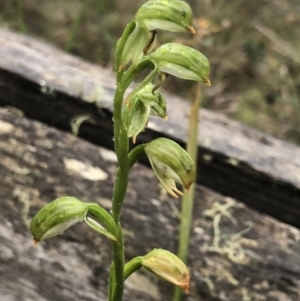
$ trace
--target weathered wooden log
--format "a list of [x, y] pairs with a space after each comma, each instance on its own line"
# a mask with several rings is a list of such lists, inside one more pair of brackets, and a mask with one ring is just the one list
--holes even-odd
[[[112, 96], [114, 92], [114, 78], [111, 72], [83, 61], [62, 52], [42, 42], [0, 29], [0, 106], [12, 106], [21, 110], [27, 117], [41, 121], [66, 131], [70, 131], [70, 120], [77, 115], [89, 115], [94, 124], [84, 123], [79, 131], [80, 136], [96, 144], [112, 149]], [[221, 115], [202, 110], [199, 139], [198, 182], [216, 191], [236, 198], [254, 208], [287, 223], [300, 227], [300, 152], [299, 148], [255, 131], [228, 119]], [[169, 102], [168, 114], [169, 118], [168, 122], [156, 119], [149, 122], [149, 129], [139, 137], [139, 141], [148, 141], [157, 136], [168, 136], [183, 144], [185, 143], [189, 110], [189, 104], [184, 102], [172, 95], [167, 95]]]
[[[83, 224], [74, 226], [63, 235], [44, 241], [34, 248], [28, 228], [29, 219], [46, 203], [60, 196], [71, 195], [86, 201], [97, 202], [109, 210], [113, 181], [117, 167], [114, 153], [68, 134], [0, 109], [0, 286], [0, 301], [68, 301], [83, 300], [88, 301], [105, 300], [108, 271], [111, 258], [111, 252], [108, 240], [89, 229]], [[225, 197], [201, 186], [197, 186], [189, 263], [192, 273], [191, 295], [186, 300], [221, 301], [245, 301], [249, 300], [280, 301], [298, 301], [300, 285], [300, 231], [250, 209], [241, 203]], [[126, 259], [147, 253], [151, 249], [160, 247], [175, 251], [176, 245], [178, 218], [175, 211], [180, 202], [161, 194], [157, 180], [151, 170], [139, 164], [131, 170], [129, 188], [123, 210], [122, 219], [126, 241]], [[142, 271], [126, 281], [125, 300], [171, 300], [172, 287]]]

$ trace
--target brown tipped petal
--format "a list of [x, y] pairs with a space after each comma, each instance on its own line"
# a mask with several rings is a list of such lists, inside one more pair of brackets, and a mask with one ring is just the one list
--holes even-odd
[[206, 77], [205, 81], [204, 81], [207, 86], [211, 86], [211, 83], [209, 79], [207, 78]]
[[187, 294], [189, 294], [189, 283], [185, 283], [187, 284], [183, 284], [181, 287], [182, 290]]
[[192, 34], [196, 34], [196, 31], [194, 27], [193, 26], [189, 26], [188, 29]]
[[[176, 198], [180, 197], [178, 196], [183, 196], [183, 193], [175, 187], [176, 188], [172, 188], [173, 191], [172, 192], [174, 191], [175, 195], [176, 193]], [[173, 195], [172, 193], [171, 195]]]
[[171, 190], [166, 191], [172, 196], [175, 198], [179, 198], [179, 197], [176, 193]]

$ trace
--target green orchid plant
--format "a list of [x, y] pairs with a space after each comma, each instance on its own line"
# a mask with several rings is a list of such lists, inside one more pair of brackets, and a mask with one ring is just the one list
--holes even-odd
[[[110, 269], [110, 274], [108, 296], [109, 301], [122, 301], [124, 281], [133, 273], [143, 267], [155, 275], [176, 285], [188, 293], [190, 275], [186, 266], [178, 257], [166, 250], [156, 249], [142, 256], [137, 257], [126, 263], [124, 259], [124, 244], [120, 216], [127, 189], [129, 170], [143, 155], [147, 155], [154, 172], [163, 188], [173, 197], [177, 197], [183, 193], [175, 186], [178, 182], [184, 189], [189, 189], [195, 179], [196, 174], [193, 161], [186, 151], [176, 143], [169, 139], [161, 137], [145, 144], [140, 144], [129, 150], [129, 137], [135, 143], [139, 133], [145, 130], [150, 114], [167, 120], [167, 102], [158, 90], [168, 74], [184, 79], [198, 81], [210, 85], [208, 76], [210, 69], [208, 60], [203, 54], [189, 47], [175, 43], [165, 44], [154, 50], [157, 30], [166, 30], [176, 32], [186, 32], [195, 33], [192, 23], [192, 11], [188, 4], [180, 0], [149, 0], [138, 10], [133, 20], [129, 22], [116, 46], [115, 70], [116, 76], [116, 90], [114, 98], [114, 144], [119, 166], [115, 180], [112, 201], [112, 206], [110, 213], [97, 204], [83, 202], [71, 196], [58, 198], [41, 209], [33, 218], [31, 224], [31, 232], [35, 243], [60, 234], [78, 222], [85, 222], [91, 229], [107, 237], [112, 244], [113, 260]], [[125, 98], [125, 93], [130, 85], [142, 71], [149, 67], [153, 69]], [[152, 82], [156, 79], [160, 80], [157, 86]]]

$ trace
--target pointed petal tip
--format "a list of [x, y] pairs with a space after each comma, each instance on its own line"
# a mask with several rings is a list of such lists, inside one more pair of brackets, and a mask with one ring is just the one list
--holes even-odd
[[187, 284], [182, 288], [185, 293], [188, 294], [189, 294], [189, 284]]
[[179, 190], [177, 189], [171, 192], [175, 193], [173, 194], [169, 193], [176, 198], [180, 198], [178, 197], [185, 195]]
[[194, 27], [193, 26], [189, 26], [188, 29], [192, 34], [196, 34], [196, 31]]
[[207, 78], [205, 78], [204, 83], [208, 86], [210, 87], [211, 85], [211, 83], [209, 79]]
[[172, 191], [171, 193], [169, 190], [169, 194], [175, 198], [179, 198], [177, 194]]
[[180, 198], [178, 197], [183, 195], [182, 192], [176, 189], [177, 190], [167, 190], [168, 193], [175, 198]]

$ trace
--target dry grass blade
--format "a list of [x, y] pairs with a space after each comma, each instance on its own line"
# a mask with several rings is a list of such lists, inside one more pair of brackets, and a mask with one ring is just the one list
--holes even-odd
[[255, 24], [254, 27], [271, 41], [272, 41], [275, 46], [275, 51], [291, 59], [295, 62], [299, 64], [300, 64], [300, 56], [298, 52], [287, 42], [277, 35], [274, 31], [267, 27], [259, 24]]

